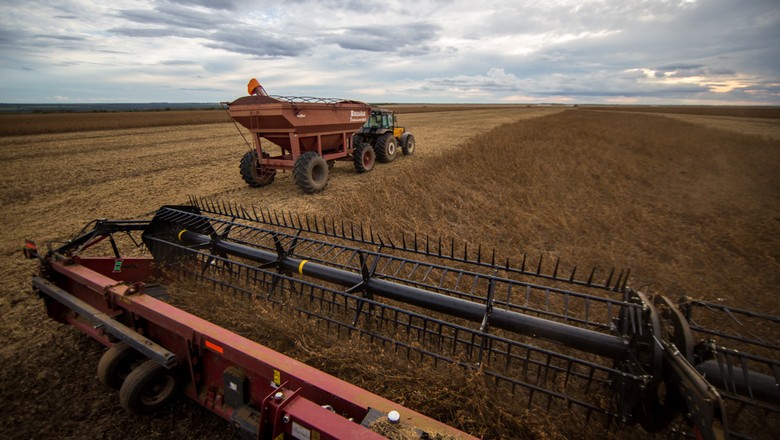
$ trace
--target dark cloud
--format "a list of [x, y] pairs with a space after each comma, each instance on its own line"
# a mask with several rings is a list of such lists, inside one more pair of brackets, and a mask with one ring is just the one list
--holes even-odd
[[152, 10], [121, 10], [117, 13], [119, 17], [135, 23], [144, 25], [171, 28], [172, 32], [176, 29], [196, 30], [203, 31], [213, 29], [219, 25], [224, 23], [221, 14], [215, 14], [179, 5], [163, 3]]
[[437, 37], [440, 27], [432, 23], [426, 22], [416, 22], [389, 26], [359, 26], [347, 27], [343, 33], [324, 37], [322, 41], [326, 43], [335, 44], [344, 49], [374, 52], [403, 53], [415, 55], [431, 52], [431, 45]]
[[[307, 53], [309, 46], [296, 37], [289, 37], [281, 33], [265, 31], [265, 27], [244, 25], [231, 14], [195, 9], [190, 2], [163, 2], [158, 3], [153, 10], [121, 10], [118, 14], [121, 18], [147, 27], [121, 27], [110, 29], [114, 34], [130, 37], [154, 38], [169, 37], [195, 38], [204, 40], [203, 46], [255, 57], [291, 57]], [[237, 2], [217, 2], [212, 9], [228, 10], [236, 6]], [[206, 1], [192, 3], [196, 5], [206, 6]]]
[[86, 39], [82, 36], [66, 35], [62, 35], [40, 34], [38, 35], [34, 35], [34, 38], [47, 39], [51, 39], [63, 41], [83, 41]]
[[206, 37], [205, 33], [195, 30], [196, 31], [191, 30], [174, 28], [165, 28], [161, 27], [149, 28], [121, 27], [109, 29], [112, 34], [128, 37], [149, 38], [174, 37], [193, 38]]
[[168, 0], [172, 3], [188, 6], [198, 6], [210, 9], [218, 10], [233, 11], [239, 10], [242, 5], [246, 6], [248, 2], [236, 0]]
[[228, 29], [220, 30], [209, 35], [209, 41], [203, 44], [208, 47], [225, 50], [231, 52], [263, 58], [268, 57], [293, 57], [309, 53], [309, 44], [299, 39], [264, 32], [254, 27], [244, 26], [236, 26]]

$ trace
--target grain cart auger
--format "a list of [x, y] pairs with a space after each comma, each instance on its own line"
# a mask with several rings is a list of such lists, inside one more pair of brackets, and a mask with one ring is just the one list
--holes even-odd
[[[358, 101], [324, 98], [277, 96], [246, 96], [229, 103], [223, 103], [236, 126], [241, 125], [251, 133], [251, 143], [244, 138], [250, 148], [240, 161], [241, 176], [250, 186], [259, 187], [272, 183], [278, 170], [291, 170], [296, 183], [305, 193], [318, 193], [326, 187], [330, 170], [337, 161], [351, 161], [358, 173], [372, 171], [376, 158], [381, 162], [389, 162], [395, 157], [397, 144], [394, 132], [403, 137], [402, 149], [405, 154], [413, 154], [415, 145], [413, 136], [401, 127], [395, 127], [395, 117], [386, 111], [377, 119], [369, 105]], [[373, 128], [363, 136], [352, 137], [363, 126], [372, 122], [384, 123], [385, 128], [380, 131]], [[390, 133], [385, 136], [388, 126]]]
[[[456, 365], [481, 373], [491, 399], [555, 413], [560, 411], [607, 430], [626, 430], [637, 424], [649, 432], [669, 432], [706, 439], [770, 437], [780, 430], [780, 404], [777, 330], [780, 317], [685, 298], [676, 303], [660, 295], [650, 296], [629, 287], [627, 271], [564, 270], [561, 263], [523, 258], [514, 265], [480, 249], [456, 246], [454, 241], [406, 236], [394, 239], [364, 226], [246, 208], [229, 203], [193, 198], [187, 206], [163, 206], [150, 221], [98, 221], [91, 230], [40, 256], [34, 243], [27, 243], [25, 254], [41, 259], [41, 272], [32, 279], [52, 318], [73, 325], [110, 347], [99, 364], [99, 377], [107, 384], [120, 387], [120, 400], [127, 409], [138, 412], [152, 410], [178, 389], [253, 438], [276, 438], [279, 433], [302, 438], [355, 438], [372, 421], [402, 415], [402, 422], [422, 432], [458, 438], [466, 434], [305, 365], [157, 299], [172, 284], [198, 282], [270, 305], [272, 309], [318, 325], [335, 335], [377, 345], [420, 366]], [[153, 258], [131, 258], [119, 253], [117, 233], [137, 234]], [[86, 257], [86, 251], [105, 238], [111, 245], [109, 257]], [[142, 355], [149, 359], [122, 379], [117, 372]], [[168, 384], [149, 395], [144, 383]]]

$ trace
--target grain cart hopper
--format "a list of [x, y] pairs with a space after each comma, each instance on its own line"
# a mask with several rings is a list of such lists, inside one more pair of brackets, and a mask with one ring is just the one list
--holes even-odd
[[[364, 143], [353, 143], [352, 136], [367, 121], [371, 107], [363, 102], [322, 98], [270, 96], [246, 96], [227, 104], [228, 113], [233, 120], [250, 131], [252, 139], [250, 149], [241, 160], [240, 168], [242, 177], [250, 186], [265, 186], [272, 182], [278, 170], [292, 170], [295, 182], [305, 193], [317, 193], [327, 186], [329, 170], [337, 160], [351, 160], [359, 173], [369, 171], [374, 167], [375, 153], [371, 145]], [[279, 153], [272, 153], [261, 145], [261, 139], [266, 139], [280, 148]]]
[[[97, 371], [104, 382], [120, 388], [119, 399], [128, 410], [142, 412], [153, 409], [181, 384], [185, 394], [255, 438], [276, 438], [281, 433], [298, 438], [351, 438], [370, 434], [361, 426], [397, 410], [409, 424], [429, 435], [460, 438], [465, 434], [323, 373], [155, 298], [176, 282], [197, 282], [270, 305], [290, 319], [319, 323], [324, 332], [342, 337], [347, 347], [368, 344], [411, 361], [415, 367], [458, 366], [481, 375], [485, 382], [479, 390], [494, 403], [565, 415], [561, 423], [580, 422], [627, 438], [636, 424], [647, 431], [706, 439], [737, 438], [773, 438], [780, 429], [780, 374], [778, 316], [687, 298], [674, 301], [660, 295], [649, 295], [630, 287], [628, 270], [587, 270], [523, 256], [513, 263], [479, 247], [456, 246], [454, 240], [413, 236], [391, 237], [360, 225], [243, 207], [235, 204], [193, 198], [186, 206], [163, 206], [150, 219], [130, 221], [101, 220], [73, 239], [42, 254], [29, 241], [25, 254], [40, 259], [41, 272], [32, 279], [52, 318], [74, 326], [110, 347]], [[138, 234], [152, 257], [131, 258], [120, 253], [114, 235]], [[139, 353], [148, 359], [123, 379], [117, 375], [129, 358], [137, 359]], [[87, 257], [85, 252], [105, 239], [108, 256]], [[426, 393], [426, 378], [415, 377], [415, 392]]]

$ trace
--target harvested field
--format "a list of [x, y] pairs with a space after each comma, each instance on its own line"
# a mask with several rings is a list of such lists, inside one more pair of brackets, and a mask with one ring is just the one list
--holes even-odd
[[[414, 133], [419, 145], [415, 157], [402, 157], [365, 175], [357, 175], [348, 162], [335, 165], [327, 191], [309, 197], [299, 192], [288, 172], [264, 189], [247, 188], [238, 174], [238, 161], [246, 148], [231, 123], [1, 137], [0, 142], [1, 273], [0, 318], [7, 341], [0, 350], [0, 395], [6, 404], [0, 423], [0, 434], [7, 438], [156, 438], [189, 437], [230, 438], [227, 424], [188, 402], [149, 417], [130, 417], [121, 409], [115, 392], [106, 389], [94, 378], [101, 347], [75, 331], [47, 320], [28, 283], [35, 264], [22, 260], [19, 250], [22, 239], [48, 240], [67, 238], [95, 217], [129, 218], [142, 215], [164, 204], [184, 203], [188, 195], [213, 196], [255, 206], [360, 221], [382, 231], [441, 235], [499, 250], [499, 255], [517, 259], [525, 252], [553, 256], [583, 266], [633, 268], [632, 286], [674, 297], [685, 295], [779, 315], [780, 250], [780, 140], [733, 128], [729, 131], [655, 115], [538, 108], [505, 108], [405, 114], [398, 119]], [[532, 438], [551, 438], [575, 434], [595, 438], [604, 436], [598, 430], [582, 431], [563, 414], [524, 414], [502, 406], [498, 426], [477, 426], [490, 418], [491, 401], [472, 402], [482, 415], [465, 415], [459, 405], [441, 405], [459, 394], [442, 392], [447, 387], [421, 379], [436, 372], [410, 377], [398, 369], [399, 380], [418, 390], [431, 386], [429, 399], [410, 395], [408, 401], [454, 425], [491, 438], [514, 435]], [[350, 361], [338, 347], [324, 347], [322, 353], [305, 344], [315, 365], [337, 371]], [[237, 310], [233, 324], [251, 333], [254, 318]], [[383, 388], [366, 375], [360, 386]], [[777, 343], [780, 334], [761, 335]], [[767, 126], [776, 128], [780, 121], [773, 119]]]

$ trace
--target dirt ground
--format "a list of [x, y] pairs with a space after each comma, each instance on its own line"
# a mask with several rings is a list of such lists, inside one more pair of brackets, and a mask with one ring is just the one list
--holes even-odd
[[[598, 154], [587, 155], [588, 143], [574, 160], [573, 169], [585, 168], [591, 187], [637, 185], [649, 190], [670, 177], [663, 170], [672, 169], [683, 184], [695, 178], [707, 183], [692, 194], [680, 189], [668, 188], [669, 205], [642, 206], [626, 210], [631, 219], [609, 216], [610, 222], [639, 222], [637, 228], [665, 234], [663, 240], [678, 240], [692, 252], [658, 243], [643, 242], [615, 225], [595, 225], [606, 229], [593, 235], [575, 216], [589, 214], [575, 207], [588, 204], [570, 183], [543, 195], [551, 201], [528, 199], [522, 190], [550, 173], [545, 161], [531, 161], [531, 156], [544, 158], [548, 150], [515, 150], [493, 148], [499, 144], [527, 143], [566, 150], [567, 138], [538, 140], [520, 130], [510, 139], [495, 136], [494, 128], [519, 121], [545, 121], [537, 130], [553, 132], [557, 124], [577, 125], [583, 110], [516, 108], [406, 114], [398, 117], [417, 137], [417, 153], [359, 176], [348, 162], [336, 164], [325, 192], [307, 197], [296, 188], [289, 173], [280, 174], [269, 188], [251, 189], [240, 178], [237, 163], [247, 149], [231, 123], [58, 134], [0, 137], [0, 326], [3, 330], [0, 351], [0, 397], [5, 405], [0, 416], [0, 438], [231, 438], [227, 424], [187, 401], [149, 417], [128, 416], [119, 405], [117, 394], [96, 381], [96, 367], [103, 348], [71, 329], [47, 320], [28, 283], [36, 265], [21, 258], [20, 245], [26, 237], [41, 243], [70, 237], [93, 218], [130, 218], [142, 216], [164, 204], [185, 203], [189, 195], [216, 197], [254, 206], [361, 221], [368, 219], [378, 226], [458, 237], [507, 251], [516, 248], [550, 251], [594, 264], [606, 258], [613, 265], [644, 264], [639, 277], [655, 280], [654, 288], [696, 293], [709, 299], [731, 295], [730, 299], [746, 307], [754, 305], [750, 295], [763, 291], [762, 312], [780, 315], [777, 286], [780, 207], [778, 200], [778, 129], [780, 122], [730, 118], [726, 125], [702, 116], [681, 117], [683, 121], [642, 114], [619, 120], [602, 111], [604, 132], [592, 132], [596, 119], [585, 124], [579, 138], [624, 139], [614, 127], [625, 124], [664, 126], [666, 120], [671, 131], [722, 138], [751, 150], [744, 154], [733, 148], [719, 150], [712, 160], [695, 161], [695, 155], [707, 155], [706, 145], [701, 145], [681, 164], [672, 163], [676, 158], [654, 156], [637, 138], [633, 139], [630, 171], [642, 176], [635, 181], [606, 181], [587, 160], [607, 160]], [[517, 161], [516, 175], [487, 176], [484, 182], [463, 169], [464, 148], [499, 161]], [[762, 265], [747, 275], [740, 273], [734, 287], [715, 285], [729, 282], [712, 274], [729, 266], [742, 273], [753, 265]], [[721, 209], [733, 233], [728, 237], [709, 236]], [[704, 267], [696, 259], [728, 259], [726, 266]], [[527, 216], [503, 210], [502, 205], [522, 205]], [[697, 196], [713, 191], [719, 195], [714, 202], [698, 201]], [[557, 207], [566, 198], [572, 207], [568, 218]], [[495, 196], [500, 186], [509, 191], [508, 200]], [[459, 171], [447, 175], [449, 162], [458, 162]], [[676, 215], [688, 206], [696, 212], [690, 217]], [[668, 216], [678, 223], [665, 223], [650, 214]], [[584, 233], [554, 234], [560, 228]], [[648, 255], [659, 263], [643, 264]], [[712, 286], [700, 282], [715, 277]], [[550, 155], [550, 162], [566, 161]], [[678, 165], [691, 174], [679, 174]]]

